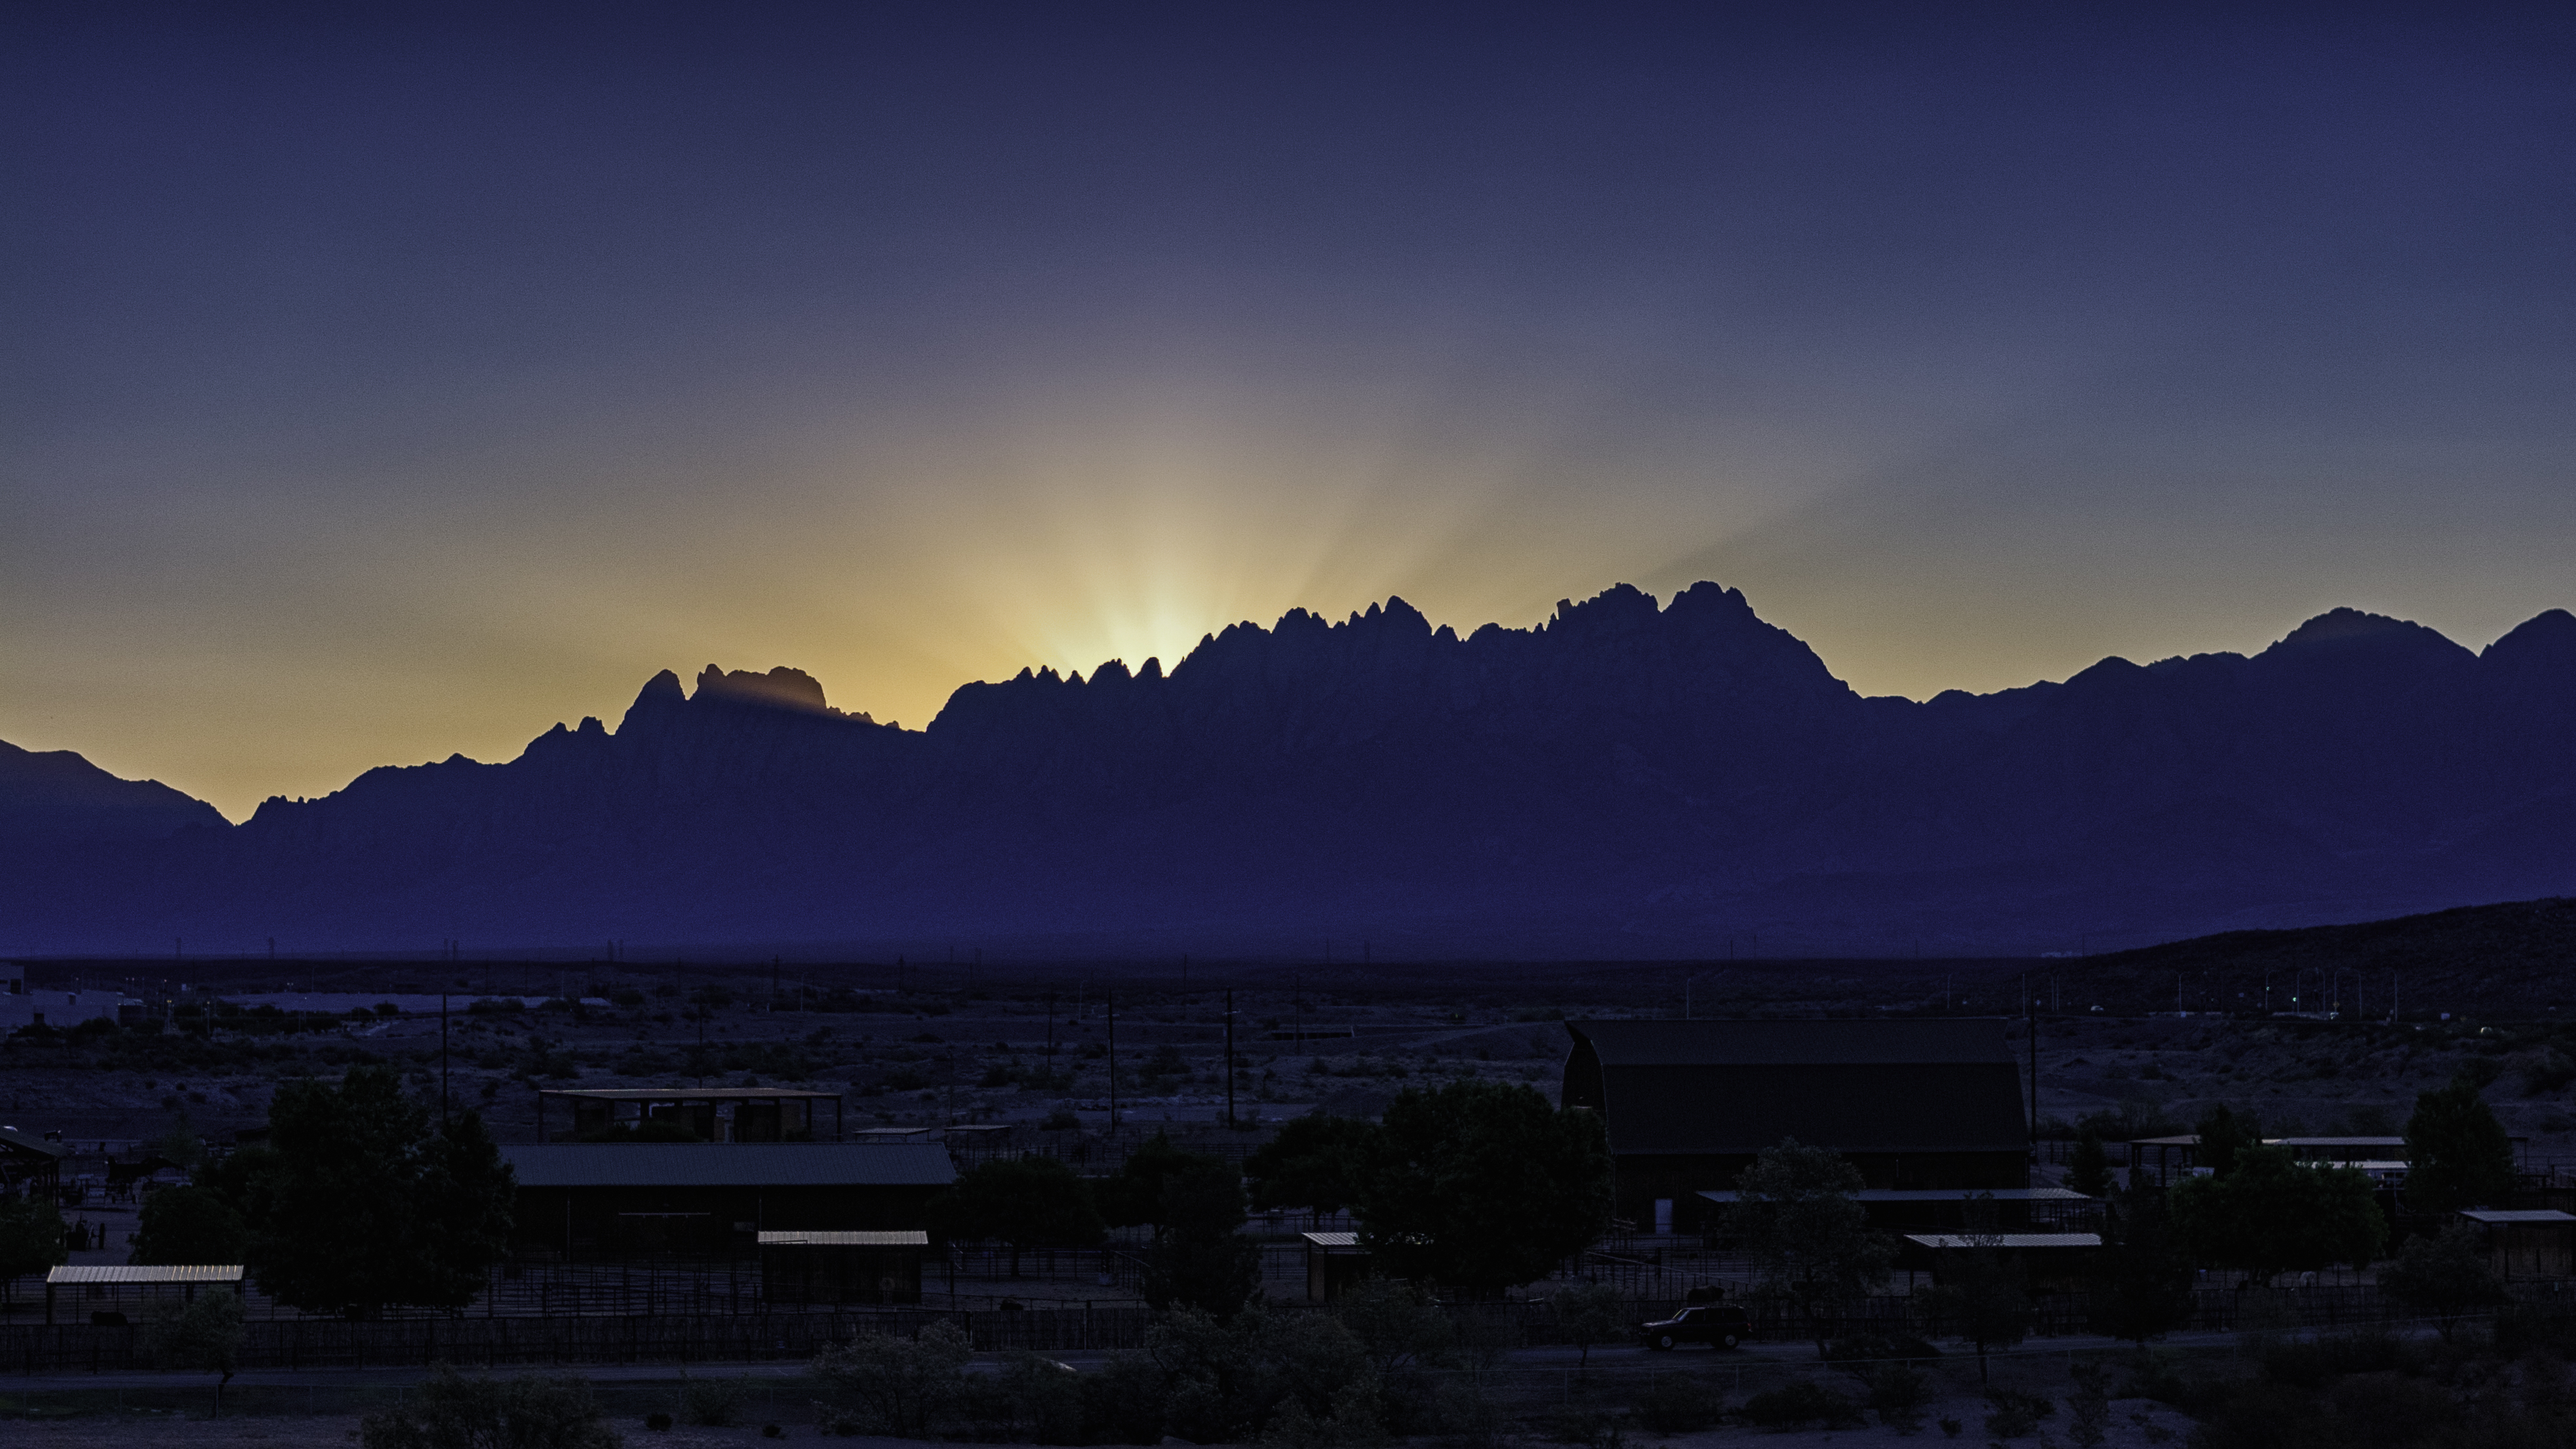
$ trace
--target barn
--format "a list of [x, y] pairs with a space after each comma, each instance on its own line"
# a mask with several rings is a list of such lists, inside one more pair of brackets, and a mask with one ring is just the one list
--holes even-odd
[[523, 1250], [554, 1250], [568, 1260], [751, 1250], [763, 1231], [846, 1232], [922, 1229], [928, 1199], [955, 1181], [955, 1170], [945, 1146], [805, 1143], [596, 1143], [503, 1146], [500, 1150], [518, 1179], [514, 1232]]
[[1699, 1194], [1730, 1189], [1761, 1150], [1787, 1139], [1835, 1149], [1853, 1161], [1870, 1189], [1953, 1192], [2028, 1188], [2031, 1144], [2020, 1079], [2001, 1022], [1989, 1019], [1568, 1021], [1572, 1044], [1563, 1072], [1562, 1103], [1602, 1113], [1615, 1166], [1614, 1213], [1641, 1229], [1697, 1231], [1713, 1210]]

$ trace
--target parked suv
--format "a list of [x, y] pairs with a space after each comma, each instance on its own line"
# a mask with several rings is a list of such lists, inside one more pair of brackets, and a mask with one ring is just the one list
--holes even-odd
[[1735, 1349], [1749, 1332], [1749, 1317], [1743, 1309], [1725, 1304], [1702, 1304], [1684, 1307], [1671, 1318], [1640, 1324], [1639, 1330], [1644, 1346], [1654, 1350], [1670, 1350], [1685, 1342], [1701, 1342], [1720, 1349]]

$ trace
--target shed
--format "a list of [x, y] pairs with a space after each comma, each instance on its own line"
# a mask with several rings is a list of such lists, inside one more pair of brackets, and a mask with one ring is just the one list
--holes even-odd
[[0, 1126], [0, 1189], [15, 1194], [35, 1194], [47, 1201], [54, 1201], [59, 1193], [61, 1164], [72, 1152], [64, 1145], [12, 1126]]
[[568, 1257], [732, 1251], [754, 1247], [761, 1231], [883, 1231], [926, 1227], [925, 1203], [956, 1179], [947, 1149], [937, 1144], [746, 1144], [714, 1150], [699, 1144], [596, 1143], [504, 1146], [500, 1150], [519, 1182], [514, 1234], [528, 1247], [556, 1249]]
[[2092, 1259], [2103, 1244], [2099, 1233], [1906, 1234], [1901, 1237], [1896, 1265], [1908, 1272], [1928, 1271], [1936, 1284], [1943, 1282], [1946, 1267], [1956, 1253], [1989, 1246], [2008, 1259], [2018, 1260], [2027, 1272], [2029, 1286], [2035, 1291], [2078, 1289], [2086, 1284]]
[[2497, 1210], [2475, 1209], [2461, 1211], [2458, 1216], [2483, 1228], [2492, 1271], [2500, 1278], [2564, 1278], [2576, 1273], [2576, 1216], [2554, 1209]]
[[1302, 1234], [1306, 1261], [1307, 1295], [1310, 1301], [1327, 1302], [1336, 1300], [1348, 1293], [1355, 1283], [1373, 1274], [1373, 1257], [1358, 1242], [1354, 1231], [1306, 1232]]
[[206, 1285], [225, 1286], [237, 1291], [244, 1277], [243, 1265], [79, 1265], [55, 1267], [48, 1272], [46, 1283], [46, 1323], [55, 1324], [58, 1294], [69, 1288], [92, 1315], [122, 1313], [108, 1304], [134, 1304], [170, 1296], [173, 1290], [182, 1301], [192, 1300], [197, 1289]]
[[764, 1301], [777, 1304], [842, 1303], [919, 1303], [921, 1290], [921, 1263], [929, 1243], [925, 1230], [883, 1231], [769, 1231], [758, 1233]]
[[[830, 1140], [841, 1140], [843, 1097], [834, 1092], [756, 1087], [682, 1089], [544, 1089], [539, 1092], [539, 1138], [541, 1142], [579, 1142], [608, 1129], [654, 1122], [677, 1127], [708, 1143], [763, 1143], [816, 1141], [823, 1133], [815, 1115], [823, 1102], [831, 1104]], [[549, 1127], [549, 1102], [559, 1102], [569, 1108], [570, 1124], [561, 1128]]]
[[1948, 1191], [2027, 1188], [2030, 1150], [2020, 1077], [1999, 1021], [1987, 1019], [1567, 1022], [1572, 1043], [1563, 1076], [1563, 1104], [1602, 1112], [1614, 1162], [1614, 1213], [1660, 1231], [1690, 1230], [1702, 1191], [1729, 1189], [1762, 1150], [1787, 1138], [1840, 1151], [1855, 1163], [1869, 1188]]
[[[1872, 1226], [1888, 1231], [1935, 1231], [1971, 1227], [1970, 1214], [1983, 1208], [1992, 1212], [1992, 1225], [2004, 1231], [2064, 1231], [2099, 1222], [2101, 1201], [2064, 1187], [1982, 1189], [1973, 1193], [1956, 1190], [1865, 1189], [1853, 1195], [1866, 1212]], [[1740, 1191], [1702, 1191], [1695, 1196], [1722, 1208], [1741, 1201]]]

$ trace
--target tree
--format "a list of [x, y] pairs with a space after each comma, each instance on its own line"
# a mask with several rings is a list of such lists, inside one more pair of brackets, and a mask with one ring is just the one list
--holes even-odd
[[1597, 1239], [1607, 1229], [1611, 1199], [1610, 1157], [1599, 1114], [1558, 1109], [1529, 1086], [1463, 1079], [1436, 1090], [1407, 1089], [1386, 1109], [1381, 1128], [1370, 1137], [1359, 1186], [1360, 1242], [1389, 1274], [1491, 1291], [1540, 1279]]
[[2087, 1125], [2080, 1133], [2070, 1158], [2064, 1184], [2071, 1190], [2095, 1198], [2105, 1197], [2110, 1191], [2113, 1183], [2112, 1172], [2102, 1139], [2097, 1129]]
[[1832, 1149], [1803, 1146], [1791, 1138], [1771, 1147], [1738, 1176], [1737, 1225], [1754, 1258], [1764, 1290], [1791, 1299], [1808, 1317], [1821, 1356], [1825, 1350], [1827, 1308], [1859, 1297], [1886, 1279], [1894, 1250], [1886, 1238], [1871, 1227], [1855, 1196], [1864, 1184], [1858, 1169]]
[[607, 1424], [588, 1383], [579, 1377], [549, 1378], [523, 1376], [507, 1381], [465, 1377], [443, 1364], [432, 1377], [408, 1387], [397, 1405], [362, 1419], [360, 1434], [363, 1449], [583, 1449], [620, 1449], [621, 1437]]
[[1230, 1318], [1260, 1286], [1260, 1244], [1238, 1233], [1247, 1216], [1241, 1174], [1233, 1164], [1222, 1159], [1193, 1155], [1196, 1159], [1164, 1174], [1142, 1293], [1149, 1305], [1159, 1310], [1177, 1306], [1194, 1307], [1222, 1319]]
[[2414, 1314], [2433, 1319], [2442, 1338], [2448, 1342], [2459, 1320], [2507, 1301], [2504, 1286], [2493, 1271], [2480, 1227], [2467, 1221], [2454, 1221], [2434, 1235], [2416, 1234], [2379, 1270], [2378, 1280], [2383, 1293]]
[[2434, 1214], [2476, 1207], [2498, 1207], [2507, 1203], [2515, 1182], [2511, 1142], [2492, 1109], [2480, 1098], [2478, 1084], [2462, 1075], [2442, 1089], [2421, 1094], [2405, 1129], [2410, 1165], [2404, 1192], [2409, 1209]]
[[1317, 1214], [1331, 1214], [1359, 1200], [1356, 1173], [1366, 1157], [1374, 1127], [1365, 1121], [1316, 1112], [1284, 1123], [1278, 1134], [1244, 1161], [1252, 1206], [1264, 1211], [1285, 1207], [1301, 1207]]
[[2103, 1246], [2095, 1261], [2092, 1319], [2095, 1330], [2145, 1346], [2148, 1340], [2188, 1326], [2192, 1311], [2191, 1264], [2174, 1230], [2164, 1189], [2144, 1182], [2114, 1194], [2106, 1213]]
[[282, 1086], [270, 1108], [271, 1148], [237, 1155], [215, 1177], [249, 1226], [246, 1260], [266, 1292], [301, 1309], [367, 1316], [388, 1303], [461, 1307], [505, 1248], [515, 1181], [473, 1112], [434, 1132], [421, 1105], [403, 1094], [394, 1073], [383, 1067], [355, 1067], [337, 1088], [309, 1080]]
[[2381, 1252], [2387, 1229], [2370, 1177], [2356, 1169], [2299, 1162], [2286, 1147], [2254, 1147], [2240, 1152], [2231, 1175], [2192, 1178], [2176, 1185], [2170, 1196], [2173, 1219], [2181, 1239], [2201, 1261], [2243, 1270], [2252, 1282], [2266, 1285], [2279, 1272], [2313, 1270], [2339, 1263], [2366, 1264]]
[[1588, 1368], [1588, 1350], [1591, 1345], [1617, 1337], [1626, 1326], [1620, 1312], [1621, 1299], [1613, 1286], [1600, 1283], [1580, 1283], [1558, 1291], [1551, 1301], [1560, 1329], [1579, 1349], [1579, 1366]]
[[65, 1263], [68, 1256], [65, 1228], [56, 1206], [49, 1200], [30, 1196], [0, 1199], [0, 1280], [13, 1279]]
[[221, 1415], [224, 1391], [237, 1371], [240, 1346], [243, 1334], [244, 1306], [239, 1296], [227, 1288], [209, 1287], [182, 1306], [165, 1303], [145, 1329], [145, 1351], [163, 1367], [217, 1373], [215, 1413]]
[[2195, 1165], [2209, 1168], [2215, 1176], [2224, 1177], [2233, 1172], [2240, 1153], [2261, 1143], [2259, 1119], [2251, 1112], [2237, 1113], [2222, 1104], [2215, 1104], [2202, 1114], [2196, 1125], [2198, 1140], [2195, 1152]]
[[971, 1169], [928, 1204], [928, 1219], [944, 1240], [1000, 1240], [1010, 1246], [1012, 1276], [1019, 1276], [1022, 1251], [1086, 1247], [1101, 1242], [1104, 1229], [1085, 1183], [1068, 1165], [1055, 1158], [1031, 1155], [1013, 1159], [995, 1159]]
[[437, 1130], [427, 1143], [417, 1182], [414, 1219], [418, 1279], [409, 1302], [458, 1306], [471, 1301], [490, 1267], [506, 1258], [515, 1202], [515, 1178], [490, 1137], [478, 1112], [468, 1110]]
[[187, 1185], [160, 1189], [144, 1199], [130, 1263], [141, 1265], [223, 1265], [244, 1263], [248, 1234], [239, 1212], [215, 1189], [207, 1186]]
[[2027, 1270], [2020, 1260], [2003, 1252], [2001, 1235], [1993, 1229], [1992, 1195], [1986, 1193], [1969, 1205], [1970, 1223], [1957, 1246], [1943, 1248], [1932, 1299], [1937, 1313], [1951, 1320], [1978, 1350], [1981, 1383], [1987, 1380], [1989, 1349], [2015, 1347], [2026, 1338], [2034, 1310], [2027, 1293]]

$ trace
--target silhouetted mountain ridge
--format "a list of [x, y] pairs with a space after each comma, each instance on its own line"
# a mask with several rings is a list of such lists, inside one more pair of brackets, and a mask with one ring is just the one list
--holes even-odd
[[963, 943], [1028, 951], [1300, 954], [1365, 935], [1391, 954], [1717, 955], [1730, 937], [1766, 952], [2009, 951], [2334, 921], [2576, 888], [2576, 618], [2553, 609], [2476, 654], [2419, 625], [2341, 608], [2306, 622], [2262, 653], [2099, 663], [2061, 683], [1918, 702], [1860, 696], [1735, 591], [1704, 582], [1663, 604], [1623, 584], [1526, 629], [1437, 627], [1399, 598], [1334, 623], [1302, 610], [1210, 635], [1167, 672], [1157, 660], [963, 685], [921, 732], [840, 714], [802, 671], [658, 673], [611, 732], [596, 718], [546, 732], [506, 765], [461, 760], [373, 770], [321, 801], [269, 801], [241, 828], [181, 832], [55, 882], [15, 911], [27, 947], [104, 949], [172, 935], [374, 945], [455, 937], [525, 945], [619, 937], [682, 942], [831, 941], [903, 950]]

